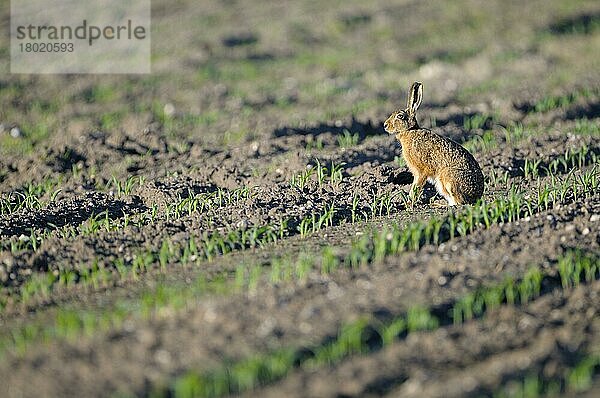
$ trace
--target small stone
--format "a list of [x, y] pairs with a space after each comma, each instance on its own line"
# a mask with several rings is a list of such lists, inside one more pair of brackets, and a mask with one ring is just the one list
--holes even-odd
[[204, 316], [204, 320], [209, 323], [215, 322], [217, 319], [217, 313], [215, 308], [211, 306], [209, 306], [205, 311]]
[[362, 289], [369, 290], [373, 288], [373, 287], [372, 283], [368, 281], [363, 279], [359, 279], [356, 283], [357, 287], [361, 288]]
[[257, 332], [260, 337], [264, 338], [271, 334], [274, 329], [276, 325], [276, 320], [272, 317], [267, 317], [259, 326], [257, 329]]
[[575, 226], [571, 224], [570, 224], [566, 226], [565, 229], [566, 232], [570, 232], [574, 230], [575, 228]]
[[236, 223], [236, 227], [243, 230], [247, 229], [248, 225], [248, 221], [246, 219], [242, 219]]
[[157, 340], [157, 338], [155, 334], [151, 329], [147, 328], [141, 328], [137, 330], [136, 335], [137, 340], [143, 345], [149, 347], [155, 344]]
[[593, 214], [590, 218], [590, 222], [596, 222], [600, 220], [600, 214]]
[[582, 235], [584, 235], [584, 236], [589, 234], [590, 232], [590, 230], [587, 226], [584, 230], [583, 228]]
[[328, 290], [327, 295], [326, 295], [329, 300], [334, 300], [339, 298], [343, 296], [344, 295], [344, 291], [334, 282], [330, 282], [328, 285]]
[[13, 127], [12, 129], [11, 127], [10, 133], [11, 137], [16, 138], [18, 138], [22, 136], [21, 130], [17, 127]]
[[171, 356], [168, 351], [167, 351], [163, 349], [159, 349], [155, 352], [154, 357], [155, 361], [159, 364], [165, 366], [170, 364], [171, 360]]
[[3, 263], [5, 267], [7, 272], [10, 272], [15, 265], [15, 262], [14, 257], [10, 256], [12, 257], [7, 257], [2, 260], [2, 264]]
[[300, 331], [305, 334], [312, 332], [312, 326], [310, 323], [306, 322], [300, 322], [299, 327]]
[[164, 105], [163, 111], [165, 115], [165, 116], [170, 117], [174, 116], [176, 109], [175, 111], [175, 107], [172, 103], [168, 103]]

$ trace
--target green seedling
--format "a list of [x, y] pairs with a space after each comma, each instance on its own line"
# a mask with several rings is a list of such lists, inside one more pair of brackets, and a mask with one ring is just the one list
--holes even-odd
[[590, 98], [593, 94], [593, 91], [586, 88], [584, 88], [571, 93], [555, 96], [548, 96], [541, 99], [533, 105], [533, 111], [540, 113], [547, 112], [554, 109], [563, 108], [567, 107], [571, 105], [580, 99]]
[[343, 148], [349, 148], [357, 145], [359, 141], [359, 134], [357, 133], [352, 134], [349, 130], [345, 129], [344, 128], [342, 136], [341, 134], [337, 137], [338, 145]]
[[468, 116], [463, 118], [463, 126], [465, 130], [470, 130], [479, 129], [485, 127], [488, 123], [488, 121], [492, 121], [495, 119], [489, 115], [483, 114], [476, 114], [469, 117]]
[[292, 187], [296, 187], [300, 189], [300, 190], [304, 190], [304, 188], [311, 179], [312, 175], [313, 175], [315, 170], [312, 166], [307, 166], [307, 168], [302, 172], [292, 177], [290, 184]]

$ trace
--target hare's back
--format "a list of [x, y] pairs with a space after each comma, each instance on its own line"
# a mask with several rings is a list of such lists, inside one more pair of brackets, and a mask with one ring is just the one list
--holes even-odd
[[428, 130], [423, 129], [423, 138], [421, 147], [423, 151], [429, 152], [432, 159], [438, 167], [447, 167], [461, 169], [468, 169], [475, 168], [479, 169], [479, 165], [471, 154], [463, 147], [458, 143], [448, 138]]

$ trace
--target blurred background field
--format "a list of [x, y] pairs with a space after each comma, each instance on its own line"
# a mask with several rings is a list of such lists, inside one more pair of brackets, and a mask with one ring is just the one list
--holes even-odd
[[[101, 75], [96, 76], [8, 75], [8, 1], [2, 7], [2, 34], [0, 41], [2, 68], [0, 87], [0, 121], [5, 128], [0, 134], [2, 154], [22, 154], [43, 143], [71, 138], [95, 130], [132, 132], [150, 126], [173, 141], [190, 140], [212, 146], [235, 145], [269, 134], [277, 128], [309, 126], [353, 117], [381, 122], [390, 110], [403, 103], [405, 90], [415, 78], [425, 83], [426, 103], [465, 106], [485, 106], [492, 112], [510, 111], [512, 105], [582, 88], [598, 87], [600, 40], [600, 8], [597, 1], [483, 1], [471, 0], [447, 2], [423, 1], [285, 1], [152, 1], [152, 75]], [[16, 125], [23, 135], [15, 139], [8, 133]]]

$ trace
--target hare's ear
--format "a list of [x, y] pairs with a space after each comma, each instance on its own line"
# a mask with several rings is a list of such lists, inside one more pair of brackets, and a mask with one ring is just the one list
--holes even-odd
[[413, 116], [421, 104], [423, 91], [422, 84], [421, 82], [414, 82], [410, 90], [407, 103], [407, 109]]

